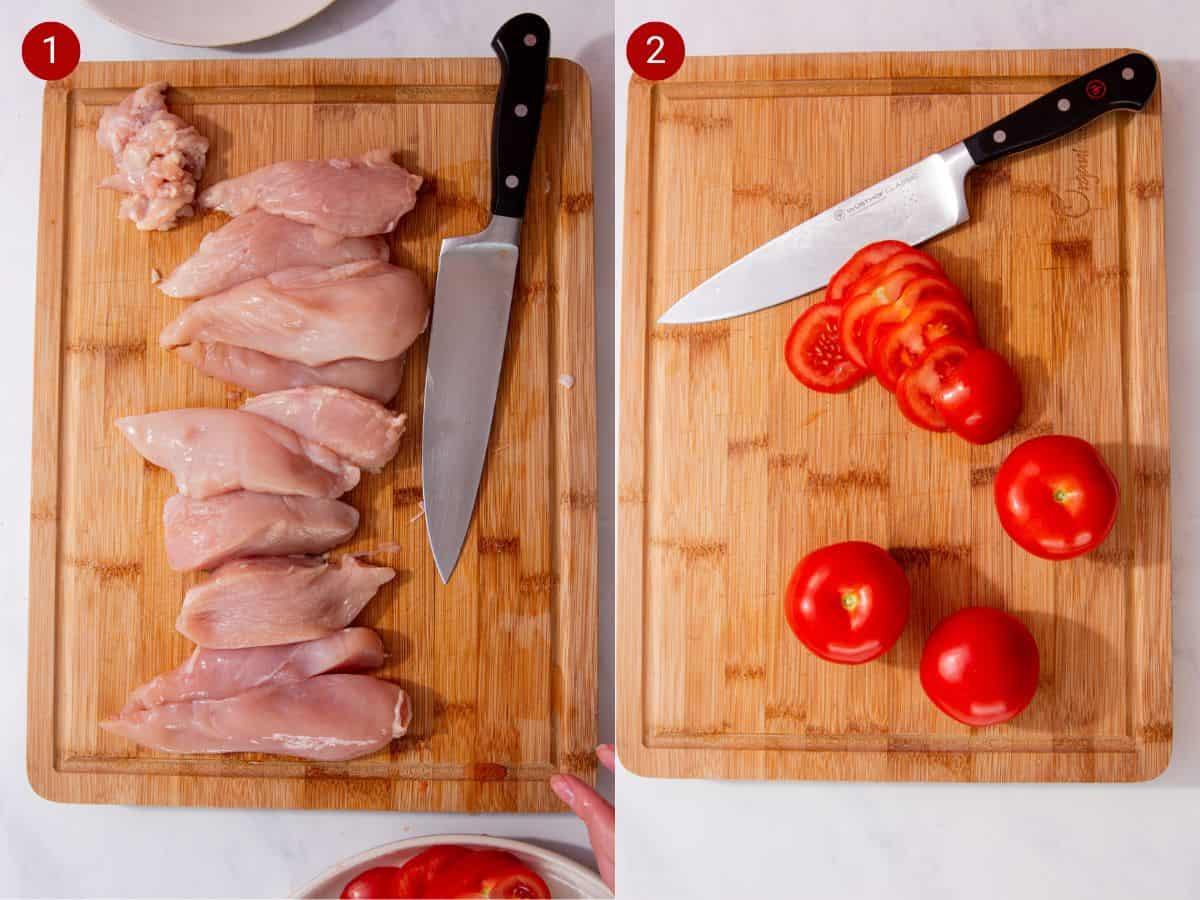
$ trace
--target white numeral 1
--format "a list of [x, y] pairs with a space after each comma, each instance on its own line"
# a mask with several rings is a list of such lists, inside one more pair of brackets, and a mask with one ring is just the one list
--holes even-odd
[[43, 39], [43, 43], [49, 45], [49, 61], [51, 65], [55, 65], [55, 39], [53, 35]]
[[648, 37], [646, 42], [648, 46], [653, 45], [657, 42], [657, 46], [647, 59], [647, 63], [652, 64], [666, 64], [666, 60], [659, 58], [658, 55], [665, 46], [665, 42], [664, 38], [658, 35], [653, 35]]

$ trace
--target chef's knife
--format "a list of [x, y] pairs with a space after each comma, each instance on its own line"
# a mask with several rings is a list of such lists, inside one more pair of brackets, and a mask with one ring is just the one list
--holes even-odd
[[457, 563], [473, 513], [488, 445], [504, 352], [518, 260], [520, 232], [545, 91], [550, 38], [549, 25], [538, 15], [526, 12], [504, 23], [491, 43], [502, 65], [492, 124], [490, 223], [480, 234], [443, 240], [436, 280], [424, 398], [422, 430], [422, 477], [427, 529], [436, 565], [443, 582], [447, 582]]
[[699, 323], [728, 318], [768, 308], [823, 286], [849, 256], [868, 243], [895, 238], [916, 245], [968, 220], [964, 177], [975, 167], [1056, 139], [1084, 126], [1105, 112], [1118, 109], [1141, 110], [1152, 96], [1157, 80], [1156, 64], [1143, 53], [1129, 53], [1058, 88], [947, 149], [930, 156], [847, 199], [777, 237], [720, 271], [679, 300], [658, 321], [663, 324]]

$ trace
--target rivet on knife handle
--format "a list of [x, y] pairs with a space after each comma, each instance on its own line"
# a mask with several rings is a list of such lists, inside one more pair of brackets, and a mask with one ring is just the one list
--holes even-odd
[[1148, 56], [1136, 52], [1125, 55], [1065, 84], [969, 137], [964, 143], [975, 163], [982, 164], [1043, 144], [1084, 126], [1106, 112], [1120, 109], [1141, 110], [1153, 94], [1157, 81], [1156, 65]]
[[492, 46], [500, 60], [501, 74], [495, 108], [492, 136], [492, 214], [523, 219], [529, 178], [536, 147], [546, 83], [550, 38], [549, 26], [544, 19], [534, 13], [523, 13], [506, 22], [493, 37]]

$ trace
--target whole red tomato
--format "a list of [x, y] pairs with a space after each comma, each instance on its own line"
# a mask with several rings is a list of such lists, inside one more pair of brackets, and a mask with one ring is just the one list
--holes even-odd
[[429, 881], [423, 896], [430, 898], [550, 898], [550, 892], [544, 880], [512, 854], [502, 850], [479, 850], [462, 857]]
[[1049, 560], [1065, 560], [1088, 552], [1103, 542], [1113, 527], [1119, 503], [1119, 487], [1114, 475], [1093, 445], [1077, 437], [1052, 435], [1032, 439], [1018, 446], [1002, 463], [995, 480], [995, 500], [1001, 524], [1016, 543], [1032, 554]]
[[998, 609], [987, 607], [971, 607], [944, 618], [927, 640], [920, 664], [920, 679], [925, 692], [940, 710], [960, 722], [974, 726], [998, 724], [1012, 719], [1028, 706], [1036, 691], [1039, 672], [1039, 655], [1036, 642], [1026, 626], [1014, 617]]
[[341, 900], [381, 900], [381, 898], [396, 898], [419, 897], [420, 894], [406, 892], [397, 886], [397, 877], [401, 871], [398, 867], [384, 866], [367, 870], [357, 876], [346, 885], [340, 895]]
[[882, 548], [866, 542], [845, 542], [824, 547], [811, 553], [799, 562], [788, 584], [786, 598], [786, 618], [792, 630], [803, 644], [821, 658], [837, 663], [854, 664], [867, 662], [880, 656], [895, 644], [908, 619], [910, 604], [910, 586], [900, 565]]
[[1021, 386], [1013, 369], [1002, 355], [990, 349], [979, 347], [970, 351], [949, 374], [933, 397], [933, 403], [951, 430], [972, 443], [987, 444], [1007, 433], [1015, 423], [1022, 409]]

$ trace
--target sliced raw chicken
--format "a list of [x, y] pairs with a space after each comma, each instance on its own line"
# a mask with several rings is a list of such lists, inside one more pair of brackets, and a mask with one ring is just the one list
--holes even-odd
[[102, 114], [97, 135], [98, 144], [112, 154], [118, 172], [102, 181], [101, 186], [131, 195], [121, 201], [119, 216], [132, 220], [140, 230], [169, 230], [180, 217], [192, 215], [197, 183], [202, 177], [209, 141], [182, 119], [167, 110], [165, 98], [167, 83], [158, 82], [142, 87]]
[[190, 343], [176, 349], [178, 356], [205, 374], [239, 386], [257, 394], [309, 385], [323, 385], [341, 387], [386, 404], [398, 393], [404, 372], [405, 355], [382, 361], [349, 358], [315, 367], [280, 358], [254, 350], [223, 343]]
[[272, 164], [244, 175], [217, 183], [203, 191], [198, 201], [201, 207], [214, 208], [235, 216], [256, 208], [344, 235], [363, 236], [391, 232], [401, 217], [414, 207], [422, 179], [393, 162], [390, 151], [380, 148], [369, 152], [357, 159], [333, 159], [325, 161], [291, 161]]
[[331, 268], [299, 267], [256, 279], [194, 303], [160, 333], [160, 345], [169, 348], [197, 342], [233, 344], [315, 367], [350, 357], [387, 361], [401, 355], [425, 328], [429, 317], [429, 302], [425, 288], [414, 272], [379, 261], [362, 261]]
[[242, 489], [275, 494], [293, 494], [311, 497], [337, 497], [353, 488], [359, 481], [361, 471], [329, 451], [264, 418], [237, 410], [196, 408], [161, 412], [119, 419], [116, 424], [142, 456], [154, 464], [172, 471], [181, 494], [202, 499]]
[[384, 584], [394, 579], [396, 572], [391, 568], [364, 564], [352, 556], [333, 562], [303, 556], [232, 561], [218, 568], [207, 581], [188, 590], [175, 627], [200, 647], [225, 649], [293, 643], [325, 637], [349, 625]]
[[381, 404], [341, 388], [311, 386], [263, 394], [244, 403], [241, 409], [267, 418], [290, 429], [302, 437], [323, 445], [361, 468], [377, 472], [395, 456], [405, 429], [406, 415], [395, 415]]
[[268, 494], [249, 491], [236, 491], [205, 499], [174, 495], [164, 505], [165, 546], [169, 565], [176, 571], [208, 569], [235, 558], [323, 553], [350, 539], [359, 524], [359, 513], [354, 507], [333, 499]]
[[296, 644], [228, 650], [196, 649], [183, 664], [139, 687], [130, 696], [122, 715], [166, 703], [197, 700], [219, 700], [270, 684], [284, 684], [331, 672], [367, 671], [382, 666], [386, 656], [382, 641], [375, 632], [367, 628], [347, 628], [325, 638]]
[[310, 265], [330, 267], [361, 260], [387, 260], [390, 250], [381, 237], [347, 237], [316, 227], [253, 209], [203, 238], [196, 253], [159, 284], [159, 289], [168, 296], [188, 299], [214, 294], [246, 281], [285, 269]]
[[265, 685], [225, 699], [184, 701], [130, 711], [101, 722], [103, 728], [149, 748], [172, 753], [214, 753], [247, 752], [271, 753], [324, 761], [344, 761], [383, 749], [394, 739], [405, 735], [412, 716], [408, 695], [395, 684], [362, 674], [327, 674], [291, 683]]

